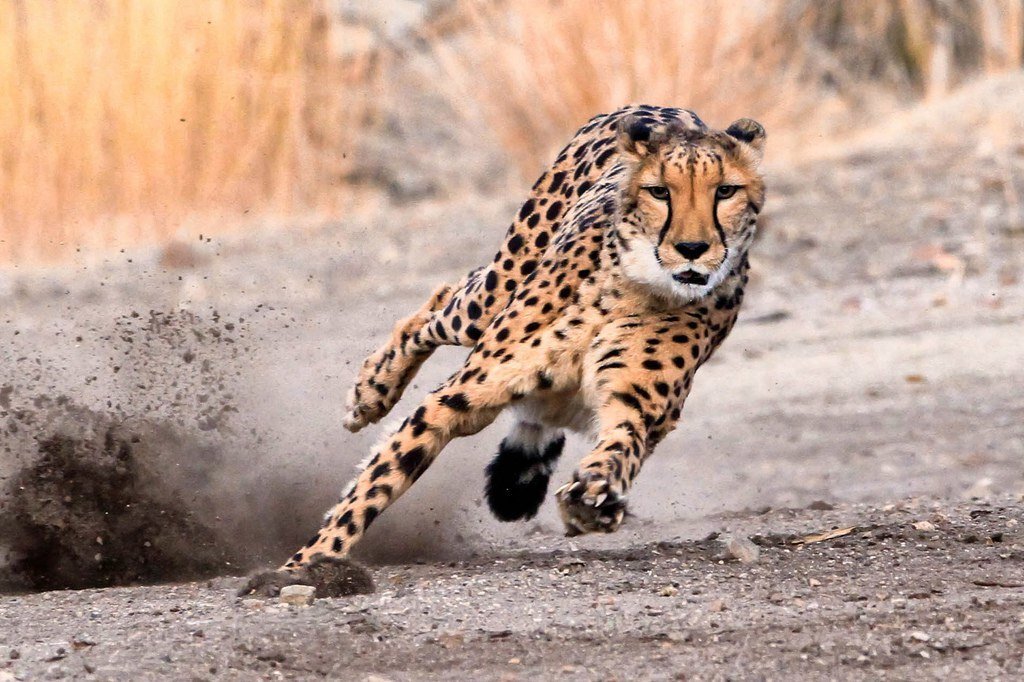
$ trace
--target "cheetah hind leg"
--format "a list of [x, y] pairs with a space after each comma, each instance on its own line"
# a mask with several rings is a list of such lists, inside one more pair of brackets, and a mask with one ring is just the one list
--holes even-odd
[[506, 522], [529, 519], [536, 515], [546, 495], [550, 478], [564, 447], [565, 437], [561, 431], [533, 423], [519, 422], [499, 446], [498, 454], [487, 467], [485, 491], [489, 507], [496, 518]]
[[304, 566], [295, 570], [287, 571], [269, 571], [253, 575], [238, 592], [237, 597], [275, 597], [279, 595], [282, 588], [288, 585], [307, 585], [315, 587], [315, 597], [320, 598], [330, 598], [360, 594], [369, 594], [374, 592], [374, 582], [367, 569], [345, 557], [327, 557], [320, 555]]
[[343, 425], [352, 432], [356, 432], [371, 423], [375, 423], [384, 417], [400, 399], [405, 389], [423, 363], [437, 347], [437, 342], [426, 328], [436, 312], [446, 305], [452, 294], [452, 286], [442, 284], [415, 314], [396, 323], [390, 339], [364, 361], [354, 385], [348, 394]]

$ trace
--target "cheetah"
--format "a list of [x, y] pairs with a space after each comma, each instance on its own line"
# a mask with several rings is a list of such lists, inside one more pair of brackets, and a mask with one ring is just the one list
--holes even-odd
[[677, 108], [638, 105], [594, 117], [582, 127], [533, 186], [491, 263], [472, 271], [456, 284], [439, 286], [417, 312], [397, 323], [388, 341], [365, 360], [347, 400], [345, 427], [354, 432], [383, 418], [399, 400], [419, 368], [437, 347], [447, 344], [471, 347], [463, 366], [432, 392], [372, 453], [310, 540], [277, 570], [253, 576], [240, 593], [274, 595], [284, 584], [316, 584], [319, 594], [333, 594], [330, 582], [372, 522], [424, 473], [451, 439], [478, 433], [508, 408], [516, 421], [486, 469], [486, 499], [493, 514], [503, 522], [533, 518], [543, 502], [568, 429], [591, 437], [595, 446], [554, 494], [567, 535], [616, 531], [623, 521], [630, 489], [647, 457], [676, 425], [696, 372], [733, 329], [748, 279], [748, 252], [766, 196], [760, 165], [767, 136], [761, 124], [742, 118], [722, 131], [709, 128], [694, 112]]

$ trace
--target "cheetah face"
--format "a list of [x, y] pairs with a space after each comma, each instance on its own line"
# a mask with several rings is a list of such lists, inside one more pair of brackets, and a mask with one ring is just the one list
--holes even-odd
[[749, 246], [764, 199], [764, 182], [758, 169], [766, 136], [761, 125], [749, 119], [740, 119], [724, 131], [686, 128], [673, 125], [649, 128], [641, 118], [629, 117], [619, 125], [618, 143], [628, 174], [622, 202], [623, 218], [619, 231], [623, 247], [621, 262], [626, 276], [650, 288], [656, 294], [671, 301], [683, 303], [705, 297], [730, 274]]

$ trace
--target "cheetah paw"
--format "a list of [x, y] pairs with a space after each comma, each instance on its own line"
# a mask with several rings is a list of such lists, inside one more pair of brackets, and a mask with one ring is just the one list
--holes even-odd
[[343, 425], [349, 431], [355, 433], [370, 424], [378, 421], [390, 410], [390, 405], [386, 405], [383, 396], [380, 400], [372, 401], [361, 400], [360, 396], [370, 394], [376, 396], [380, 394], [366, 386], [360, 387], [361, 382], [350, 390], [346, 403]]
[[558, 501], [560, 514], [565, 525], [567, 535], [572, 536], [592, 532], [612, 533], [618, 529], [625, 515], [626, 505], [625, 496], [614, 487], [603, 474], [596, 472], [577, 472], [574, 476], [574, 480], [558, 489], [555, 494]]
[[309, 585], [316, 588], [315, 597], [326, 598], [372, 593], [375, 589], [371, 574], [362, 566], [346, 558], [320, 557], [306, 565], [295, 569], [262, 572], [251, 576], [246, 583], [236, 594], [241, 597], [277, 597], [282, 588], [288, 585]]

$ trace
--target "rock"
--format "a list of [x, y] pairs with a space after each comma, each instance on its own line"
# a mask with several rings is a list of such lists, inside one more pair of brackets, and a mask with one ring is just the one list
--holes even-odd
[[279, 596], [281, 603], [302, 606], [307, 606], [313, 603], [315, 594], [315, 587], [306, 585], [288, 585], [281, 588]]
[[928, 532], [936, 530], [935, 525], [929, 521], [926, 520], [912, 523], [912, 525], [916, 530]]
[[745, 537], [735, 536], [729, 536], [725, 543], [726, 550], [730, 558], [735, 559], [744, 564], [752, 564], [758, 561], [760, 554], [760, 548], [755, 544]]
[[679, 591], [675, 586], [669, 585], [660, 589], [658, 593], [660, 596], [667, 597], [671, 597], [677, 595]]

